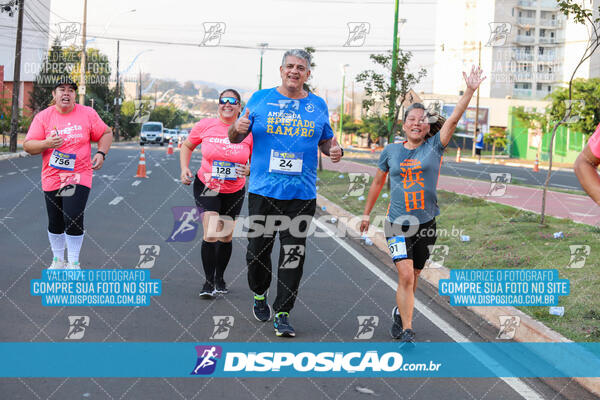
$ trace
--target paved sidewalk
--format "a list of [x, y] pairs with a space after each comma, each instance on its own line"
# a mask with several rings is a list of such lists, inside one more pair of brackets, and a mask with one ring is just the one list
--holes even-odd
[[[488, 195], [492, 183], [477, 180], [441, 175], [438, 184], [438, 189], [480, 198], [537, 213], [541, 213], [542, 189], [532, 188], [509, 184], [504, 195], [496, 197]], [[547, 191], [546, 215], [569, 219], [578, 222], [596, 226], [600, 225], [600, 207], [588, 197], [584, 196], [552, 191]], [[344, 172], [366, 172], [373, 176], [378, 168], [355, 162], [343, 160], [336, 164], [332, 163], [327, 157], [323, 157], [323, 169]]]

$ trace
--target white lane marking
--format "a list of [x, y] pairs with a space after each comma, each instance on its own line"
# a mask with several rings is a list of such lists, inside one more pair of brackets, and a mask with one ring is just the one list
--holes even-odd
[[107, 204], [112, 205], [117, 205], [121, 200], [122, 202], [123, 198], [122, 196], [118, 196], [116, 197]]
[[26, 169], [21, 169], [20, 172], [27, 172], [28, 170], [28, 168], [24, 168]]
[[579, 190], [579, 189], [573, 186], [564, 185], [558, 184], [553, 184], [555, 183], [551, 184], [551, 186], [555, 186], [569, 189]]
[[583, 197], [568, 197], [568, 199], [578, 201], [587, 201], [588, 199], [588, 198], [581, 196]]
[[575, 212], [571, 212], [568, 214], [584, 217], [596, 217], [597, 215], [598, 214], [584, 213]]
[[137, 180], [133, 182], [132, 181], [132, 186], [136, 186], [140, 184], [141, 182], [141, 180]]
[[145, 173], [148, 175], [152, 173], [152, 170], [149, 170]]
[[17, 173], [18, 172], [13, 172], [15, 171], [7, 173], [7, 175], [13, 175]]
[[[352, 256], [378, 277], [392, 289], [395, 291], [397, 287], [397, 283], [389, 277], [361, 254], [340, 238], [335, 235], [328, 227], [318, 220], [314, 219], [313, 222], [346, 250]], [[437, 315], [428, 307], [415, 297], [415, 308], [455, 342], [464, 343], [470, 342], [468, 338], [466, 337]], [[543, 398], [536, 392], [519, 378], [513, 378], [502, 377], [500, 378], [525, 399], [530, 400], [542, 400]], [[484, 365], [491, 370], [498, 372], [506, 372], [507, 376], [509, 373], [492, 358], [488, 355], [474, 348], [468, 348], [468, 351]]]
[[161, 165], [158, 163], [157, 163], [153, 166], [158, 167]]

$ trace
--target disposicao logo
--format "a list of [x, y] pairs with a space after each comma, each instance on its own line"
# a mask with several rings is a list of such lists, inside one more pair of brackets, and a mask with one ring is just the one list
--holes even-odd
[[191, 373], [191, 375], [209, 375], [213, 373], [217, 365], [217, 360], [221, 358], [222, 354], [222, 350], [221, 346], [195, 346], [196, 351], [198, 355], [197, 363], [194, 369]]

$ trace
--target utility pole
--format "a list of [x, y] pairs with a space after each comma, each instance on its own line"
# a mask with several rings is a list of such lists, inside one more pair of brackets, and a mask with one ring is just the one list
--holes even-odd
[[350, 65], [345, 63], [342, 67], [342, 92], [341, 96], [340, 115], [340, 126], [339, 124], [340, 143], [343, 147], [343, 124], [344, 104], [345, 84], [346, 68]]
[[24, 0], [20, 0], [19, 4], [19, 8], [17, 28], [17, 33], [15, 51], [15, 56], [13, 80], [12, 95], [11, 124], [9, 151], [12, 152], [16, 152], [17, 148], [17, 142], [19, 122], [19, 109], [20, 79], [21, 59], [22, 43], [23, 17], [25, 4]]
[[79, 97], [79, 104], [85, 105], [86, 83], [85, 79], [86, 59], [86, 37], [87, 15], [87, 0], [84, 0], [83, 24], [82, 31], [82, 48], [80, 74]]
[[395, 117], [396, 99], [397, 95], [396, 90], [396, 80], [398, 53], [398, 24], [399, 4], [399, 0], [395, 0], [395, 7], [393, 37], [392, 63], [390, 97], [390, 102], [388, 108], [388, 130], [389, 134], [388, 143], [393, 143], [394, 139], [392, 129]]
[[[478, 86], [477, 90], [476, 99], [476, 110], [475, 117], [474, 132], [472, 150], [472, 156], [474, 159], [475, 155], [475, 149], [477, 138], [477, 133], [479, 118], [479, 102], [480, 90]], [[481, 41], [479, 41], [478, 50], [478, 65], [480, 69], [481, 67]]]
[[259, 81], [258, 90], [261, 90], [262, 88], [262, 80], [263, 72], [262, 74], [263, 68], [263, 57], [265, 50], [265, 49], [268, 45], [268, 43], [259, 43], [258, 46], [261, 47], [260, 58], [260, 64], [259, 77]]
[[118, 39], [117, 43], [117, 47], [116, 70], [116, 91], [114, 110], [115, 140], [118, 142], [120, 139], [119, 133], [120, 105], [120, 88], [119, 65], [119, 58], [120, 42]]

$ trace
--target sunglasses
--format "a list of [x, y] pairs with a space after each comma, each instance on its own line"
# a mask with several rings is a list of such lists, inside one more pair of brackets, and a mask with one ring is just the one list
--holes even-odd
[[220, 105], [224, 105], [227, 103], [231, 104], [232, 105], [237, 105], [240, 103], [238, 99], [234, 97], [223, 97], [219, 99], [219, 103]]

